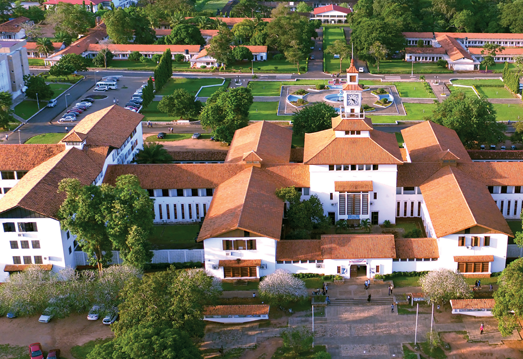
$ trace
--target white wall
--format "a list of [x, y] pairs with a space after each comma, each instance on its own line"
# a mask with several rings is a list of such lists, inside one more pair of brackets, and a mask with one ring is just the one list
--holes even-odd
[[439, 264], [439, 259], [435, 261], [431, 261], [430, 259], [420, 260], [420, 259], [413, 261], [409, 261], [405, 259], [400, 260], [402, 261], [397, 260], [393, 260], [392, 268], [393, 266], [393, 272], [400, 272], [423, 271], [431, 271], [436, 270], [443, 267]]
[[[366, 266], [367, 270], [367, 278], [373, 278], [377, 274], [383, 275], [392, 273], [392, 258], [376, 258], [372, 259], [353, 260], [345, 259], [325, 259], [325, 274], [337, 274], [337, 267], [340, 266], [346, 271], [341, 275], [346, 278], [350, 278], [350, 265], [357, 265]], [[377, 272], [376, 267], [379, 266], [379, 272]]]
[[501, 193], [501, 186], [494, 186], [492, 196], [498, 207], [499, 208], [503, 207], [502, 213], [505, 218], [510, 219], [520, 219], [520, 215], [522, 210], [523, 198], [523, 193], [514, 193], [514, 186], [506, 186], [507, 193]]
[[[151, 197], [154, 199], [155, 223], [180, 223], [199, 222], [202, 217], [204, 217], [204, 205], [207, 212], [208, 210], [213, 196], [206, 196], [205, 191], [207, 189], [198, 189], [199, 196], [194, 196], [180, 197], [176, 196], [176, 189], [169, 189], [170, 197], [162, 197], [161, 194], [162, 193], [161, 189], [154, 189], [155, 197]], [[185, 195], [190, 195], [192, 189], [184, 189]], [[176, 211], [177, 217], [175, 220], [174, 211], [174, 207], [176, 204]], [[167, 215], [167, 206], [169, 206], [169, 219]], [[183, 207], [184, 218], [182, 218], [182, 205]], [[161, 207], [162, 215], [160, 218], [160, 208]], [[191, 208], [189, 213], [189, 204]]]
[[9, 73], [9, 68], [7, 56], [0, 54], [0, 92], [11, 92], [10, 78]]

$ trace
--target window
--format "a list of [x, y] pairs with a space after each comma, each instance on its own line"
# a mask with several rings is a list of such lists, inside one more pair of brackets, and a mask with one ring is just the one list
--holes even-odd
[[464, 230], [465, 235], [466, 234], [470, 234], [470, 228], [468, 228]]
[[379, 169], [379, 165], [371, 165], [373, 166], [373, 170], [378, 170]]
[[514, 189], [514, 193], [521, 193], [521, 186], [515, 186]]
[[174, 214], [174, 218], [176, 221], [178, 217], [177, 214], [177, 205], [175, 204], [173, 206]]
[[153, 197], [155, 196], [154, 194], [154, 190], [152, 189], [147, 189], [147, 190], [149, 197]]
[[514, 213], [512, 214], [517, 215], [518, 202], [516, 199], [514, 202]]
[[345, 171], [349, 171], [350, 169], [350, 165], [343, 165], [343, 170]]
[[196, 214], [196, 218], [199, 219], [200, 217], [200, 213], [199, 204], [195, 204]]
[[330, 193], [330, 200], [333, 200], [333, 193]]
[[375, 200], [379, 199], [378, 198], [377, 192], [374, 192], [373, 195], [373, 199]]
[[181, 204], [181, 218], [184, 219], [185, 219], [185, 211], [184, 204]]
[[166, 211], [167, 219], [170, 220], [170, 205], [168, 204], [166, 204]]
[[476, 236], [475, 236], [471, 238], [471, 243], [473, 247], [479, 247], [480, 245], [480, 238]]
[[158, 205], [159, 213], [159, 219], [161, 220], [163, 219], [162, 206], [161, 204]]
[[464, 236], [460, 236], [458, 239], [458, 246], [465, 246], [465, 238]]
[[23, 178], [24, 175], [25, 177], [25, 173], [26, 175], [28, 171], [17, 171], [16, 173], [17, 179], [19, 179]]
[[421, 202], [418, 202], [418, 206], [417, 215], [419, 217], [421, 217]]
[[406, 217], [407, 217], [407, 214], [408, 202], [405, 201], [404, 204], [404, 212], [403, 216]]
[[9, 193], [7, 192], [12, 188], [3, 188], [3, 193], [5, 194]]
[[163, 189], [161, 190], [162, 192], [162, 197], [169, 197], [169, 190], [167, 189]]
[[24, 249], [29, 249], [29, 241], [25, 240], [24, 241], [20, 241], [21, 248]]
[[3, 228], [4, 232], [15, 232], [15, 224], [12, 222], [5, 222], [7, 223], [3, 223]]
[[355, 171], [356, 169], [356, 165], [351, 165], [351, 171]]
[[302, 194], [306, 196], [309, 196], [310, 194], [310, 188], [305, 187], [304, 189], [303, 187], [303, 192]]
[[203, 203], [203, 215], [205, 218], [206, 214], [207, 208], [205, 203], [204, 205]]
[[250, 232], [246, 231], [244, 231], [244, 235], [242, 236], [246, 237], [250, 237]]
[[38, 240], [33, 240], [31, 241], [32, 245], [32, 248], [34, 249], [38, 249], [42, 248], [40, 246], [40, 241]]
[[507, 200], [507, 215], [510, 215], [511, 203], [510, 199], [508, 202]]
[[193, 216], [192, 209], [192, 205], [190, 204], [188, 204], [188, 209], [189, 219], [192, 219], [192, 214]]
[[1, 174], [1, 178], [4, 180], [11, 180], [15, 179], [15, 172], [13, 171], [2, 171]]
[[30, 256], [23, 256], [24, 265], [25, 264], [32, 264], [32, 257]]
[[177, 195], [178, 197], [182, 197], [184, 196], [184, 192], [183, 189], [177, 189], [176, 192], [177, 190]]
[[410, 215], [412, 218], [414, 215], [414, 202], [411, 202], [411, 206]]
[[66, 238], [69, 239], [70, 237], [70, 233], [68, 230], [66, 233]]
[[493, 194], [494, 192], [494, 187], [492, 186], [488, 186], [489, 193]]
[[256, 247], [256, 240], [247, 240], [247, 249], [250, 250], [254, 250], [258, 249]]
[[16, 241], [10, 241], [10, 245], [11, 249], [18, 249], [18, 242]]
[[365, 165], [365, 170], [370, 171], [372, 169], [372, 165]]
[[198, 191], [198, 189], [191, 189], [191, 196], [196, 197], [194, 196], [199, 196]]
[[232, 242], [234, 241], [231, 240], [224, 240], [222, 241], [223, 249], [224, 250], [232, 250], [233, 248]]
[[19, 256], [13, 256], [13, 264], [21, 264], [21, 257]]
[[42, 258], [42, 256], [34, 256], [34, 263], [37, 264], [41, 264], [43, 263]]
[[458, 271], [462, 273], [484, 272], [483, 273], [490, 271], [489, 270], [489, 263], [487, 262], [459, 262], [458, 265]]
[[71, 245], [68, 249], [69, 254], [73, 253], [72, 252], [72, 248]]
[[403, 187], [403, 194], [415, 194], [415, 187]]
[[484, 239], [484, 246], [490, 246], [490, 236], [485, 236]]
[[329, 165], [329, 171], [334, 171], [334, 165]]
[[342, 170], [342, 166], [340, 165], [336, 165], [335, 167], [336, 171], [341, 171]]
[[397, 215], [395, 216], [400, 217], [400, 202], [397, 202]]
[[507, 186], [501, 186], [501, 192], [499, 193], [507, 193]]
[[245, 277], [256, 277], [257, 275], [257, 269], [254, 265], [253, 267], [224, 267], [224, 278]]
[[246, 248], [245, 240], [235, 240], [234, 243], [234, 249], [237, 250], [245, 250]]
[[503, 215], [504, 209], [504, 201], [499, 201], [501, 202], [500, 205], [500, 210]]
[[211, 197], [213, 196], [213, 189], [211, 188], [207, 188], [206, 191], [206, 196]]
[[402, 187], [397, 187], [396, 190], [396, 194], [397, 194], [401, 195], [402, 193]]
[[358, 165], [357, 168], [358, 166], [358, 171], [363, 171], [364, 169], [364, 165]]

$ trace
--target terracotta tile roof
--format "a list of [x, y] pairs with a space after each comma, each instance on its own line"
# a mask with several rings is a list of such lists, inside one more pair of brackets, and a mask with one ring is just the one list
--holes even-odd
[[454, 262], [493, 262], [494, 260], [494, 256], [492, 255], [472, 255], [470, 256], [454, 256]]
[[14, 144], [10, 145], [0, 145], [0, 170], [27, 171], [32, 169], [65, 150], [65, 145], [61, 144], [45, 145], [35, 145], [27, 144], [17, 145]]
[[173, 29], [154, 29], [156, 37], [157, 36], [166, 36], [171, 34], [172, 30]]
[[30, 21], [30, 19], [26, 17], [21, 16], [21, 17], [16, 18], [0, 24], [0, 32], [11, 33], [18, 33], [21, 29], [22, 31], [22, 25], [25, 23]]
[[198, 241], [213, 237], [238, 229], [250, 232], [256, 235], [279, 239], [281, 235], [281, 228], [284, 208], [284, 204], [275, 194], [276, 189], [281, 187], [268, 172], [255, 167], [252, 167], [244, 170], [232, 178], [219, 185], [215, 191], [213, 198], [199, 234]]
[[[37, 50], [37, 43], [35, 42], [26, 42], [26, 43], [24, 46], [28, 52], [30, 51], [34, 51], [33, 52]], [[60, 42], [52, 42], [53, 47], [56, 51], [57, 50], [62, 46], [62, 43]]]
[[277, 242], [276, 253], [276, 260], [280, 261], [301, 260], [319, 260], [323, 259], [322, 255], [321, 246], [321, 240], [285, 240]]
[[355, 66], [354, 64], [354, 60], [352, 58], [351, 60], [350, 67], [345, 71], [348, 73], [358, 73], [358, 71]]
[[453, 37], [443, 34], [436, 33], [436, 39], [439, 44], [444, 48], [447, 54], [453, 62], [454, 61], [459, 60], [463, 58], [473, 60], [472, 57], [462, 45]]
[[[358, 84], [346, 84], [343, 86], [343, 90], [350, 91], [362, 91], [364, 90], [362, 86]], [[349, 68], [347, 71], [348, 71], [351, 69]]]
[[397, 180], [397, 187], [419, 187], [438, 171], [443, 167], [440, 163], [436, 162], [414, 163], [404, 163], [403, 165], [398, 167]]
[[364, 192], [373, 191], [373, 182], [369, 180], [370, 181], [335, 181], [335, 191], [338, 192]]
[[417, 47], [408, 47], [406, 48], [405, 49], [405, 53], [408, 54], [446, 54], [445, 48], [441, 47], [421, 47], [423, 48]]
[[87, 51], [98, 52], [107, 47], [112, 53], [130, 53], [134, 51], [138, 51], [142, 53], [154, 52], [155, 53], [162, 53], [166, 51], [164, 50], [170, 49], [172, 53], [184, 53], [186, 49], [191, 54], [196, 54], [200, 51], [201, 45], [165, 45], [143, 44], [116, 44], [102, 45], [93, 43], [88, 45]]
[[117, 105], [112, 105], [88, 115], [73, 128], [69, 134], [75, 132], [81, 137], [86, 134], [86, 145], [109, 146], [115, 148], [120, 148], [136, 127], [141, 124], [141, 120], [143, 119], [143, 115], [129, 111]]
[[336, 131], [372, 131], [373, 129], [372, 122], [370, 118], [358, 119], [345, 119], [340, 116], [332, 118], [332, 128]]
[[449, 150], [446, 151], [442, 152], [438, 155], [438, 156], [440, 160], [444, 160], [444, 161], [448, 160], [453, 161], [458, 161], [459, 159], [459, 157], [457, 156]]
[[473, 39], [486, 39], [515, 40], [519, 39], [523, 40], [523, 34], [519, 33], [463, 33], [435, 32], [435, 36], [446, 35], [450, 36], [454, 38], [466, 39], [464, 38]]
[[0, 213], [19, 207], [32, 211], [51, 218], [56, 218], [56, 214], [65, 197], [64, 193], [57, 194], [58, 185], [61, 180], [65, 178], [78, 178], [82, 184], [87, 185], [92, 183], [102, 170], [105, 159], [98, 151], [87, 148], [83, 151], [75, 148], [72, 148], [64, 151], [39, 165], [27, 173], [0, 201]]
[[118, 177], [125, 174], [132, 174], [137, 176], [143, 189], [178, 189], [201, 188], [215, 188], [220, 184], [230, 179], [245, 169], [245, 166], [240, 164], [149, 164], [109, 165], [104, 178], [104, 183], [114, 185]]
[[[496, 56], [518, 55], [523, 55], [523, 48], [519, 47], [505, 47], [505, 48], [502, 52], [497, 52]], [[469, 47], [468, 49], [471, 54], [476, 55], [482, 55], [481, 52], [484, 49], [481, 47]], [[523, 36], [520, 37], [523, 39]]]
[[523, 150], [503, 150], [505, 151], [497, 150], [471, 150], [467, 150], [472, 160], [523, 160]]
[[396, 254], [394, 236], [390, 234], [367, 234], [359, 235], [347, 234], [345, 235], [321, 235], [321, 242], [322, 257], [325, 259], [354, 259], [377, 258], [396, 258]]
[[257, 162], [261, 162], [262, 160], [262, 158], [258, 155], [257, 155], [255, 151], [249, 151], [251, 152], [247, 152], [242, 159], [242, 161], [247, 162], [252, 162], [250, 163]]
[[407, 128], [401, 131], [404, 141], [412, 162], [426, 162], [439, 161], [442, 152], [449, 150], [460, 159], [459, 162], [471, 162], [470, 157], [455, 131], [429, 121], [424, 122]]
[[44, 5], [56, 5], [61, 2], [76, 5], [80, 5], [92, 3], [95, 5], [99, 5], [101, 3], [105, 1], [103, 0], [87, 0], [89, 1], [81, 0], [50, 0], [46, 2], [44, 2]]
[[331, 11], [336, 11], [348, 14], [352, 12], [349, 8], [342, 7], [337, 5], [327, 5], [325, 6], [317, 7], [314, 9], [314, 13], [315, 15], [320, 14]]
[[84, 134], [78, 133], [73, 129], [70, 133], [65, 136], [60, 142], [62, 143], [71, 142], [82, 142], [87, 136]]
[[437, 239], [433, 238], [404, 238], [395, 240], [396, 256], [398, 258], [404, 259], [407, 258], [439, 258], [439, 253]]
[[468, 164], [460, 164], [458, 167], [460, 170], [488, 186], [519, 186], [523, 185], [523, 179], [521, 175], [523, 172], [523, 162], [475, 162]]
[[450, 302], [452, 309], [493, 309], [495, 305], [495, 299], [451, 299]]
[[219, 30], [201, 29], [200, 28], [200, 32], [203, 37], [209, 36], [213, 37], [219, 34]]
[[226, 163], [237, 163], [242, 162], [246, 154], [253, 151], [263, 160], [263, 163], [289, 163], [292, 138], [292, 129], [279, 126], [266, 121], [262, 121], [240, 129], [235, 132], [229, 151], [225, 160]]
[[[90, 44], [95, 44], [104, 39], [108, 36], [106, 31], [106, 27], [105, 23], [102, 23], [89, 30], [89, 33], [71, 44], [71, 45], [62, 50], [57, 52], [49, 57], [50, 60], [58, 61], [62, 56], [66, 54], [73, 53], [78, 55], [82, 55], [88, 48]], [[60, 0], [52, 0], [58, 2], [62, 0]], [[95, 0], [101, 2], [104, 0]]]
[[370, 131], [370, 137], [335, 137], [335, 132], [331, 129], [326, 130], [314, 133], [309, 133], [305, 135], [304, 163], [309, 165], [332, 164], [403, 164], [402, 157], [394, 134], [387, 133], [380, 131]]
[[203, 314], [207, 316], [220, 315], [269, 315], [270, 305], [266, 304], [259, 304], [257, 305], [227, 305], [209, 306], [205, 307]]
[[310, 179], [309, 166], [299, 163], [294, 164], [280, 165], [264, 165], [262, 169], [268, 173], [271, 177], [273, 181], [279, 185], [279, 187], [288, 187], [292, 186], [299, 187], [310, 187]]
[[[267, 46], [242, 46], [248, 48], [251, 52], [253, 54], [267, 53]], [[191, 58], [190, 61], [194, 62], [195, 60], [208, 56], [207, 49], [209, 45], [208, 45], [203, 49], [196, 55]], [[235, 46], [230, 46], [233, 47]]]
[[480, 226], [489, 230], [498, 231], [512, 236], [510, 228], [484, 184], [473, 179], [455, 167], [446, 166], [438, 171], [424, 183], [420, 187], [426, 205], [437, 237], [441, 237], [476, 226]]
[[402, 159], [405, 162], [407, 162], [409, 159], [407, 155], [407, 151], [406, 148], [400, 148], [400, 151]]
[[[218, 20], [224, 23], [228, 26], [232, 26], [243, 21], [247, 19], [251, 20], [255, 20], [253, 18], [239, 17], [240, 18], [226, 17], [228, 18], [222, 17], [211, 17], [211, 19], [216, 20]], [[267, 22], [271, 22], [274, 18], [261, 18], [262, 21]]]
[[259, 259], [251, 259], [243, 260], [239, 259], [241, 260], [220, 260], [219, 262], [219, 266], [222, 267], [239, 267], [256, 266], [260, 266], [261, 264], [261, 260]]
[[39, 264], [41, 265], [36, 264], [32, 264], [28, 265], [28, 264], [23, 265], [19, 264], [20, 265], [16, 265], [7, 264], [4, 268], [4, 272], [19, 272], [31, 267], [38, 267], [43, 270], [47, 271], [51, 271], [53, 266], [52, 264]]
[[432, 39], [434, 35], [432, 32], [404, 32], [402, 33], [405, 38], [423, 38]]

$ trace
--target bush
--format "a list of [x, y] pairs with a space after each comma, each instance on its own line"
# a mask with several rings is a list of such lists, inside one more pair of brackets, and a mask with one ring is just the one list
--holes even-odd
[[266, 301], [272, 305], [284, 305], [291, 303], [296, 302], [308, 296], [307, 290], [303, 281], [295, 277], [291, 274], [281, 269], [279, 269], [266, 277], [259, 285], [259, 293], [262, 300]]
[[378, 89], [374, 91], [377, 94], [385, 94], [388, 92], [383, 88], [378, 88]]
[[376, 274], [374, 278], [375, 279], [384, 279], [385, 277], [385, 276], [380, 274]]
[[301, 106], [307, 103], [307, 101], [304, 101], [306, 100], [299, 98], [301, 99], [299, 99], [296, 101], [297, 105]]
[[208, 66], [204, 65], [201, 65], [200, 68], [202, 69], [204, 69]]
[[132, 51], [127, 60], [137, 62], [141, 60], [142, 56], [143, 57], [141, 53], [137, 51]]
[[306, 72], [306, 66], [300, 66], [299, 69], [300, 72]]
[[323, 84], [316, 84], [315, 88], [317, 89], [315, 90], [323, 90], [325, 89], [325, 85]]
[[438, 67], [447, 68], [448, 63], [447, 62], [447, 61], [443, 59], [439, 59], [436, 64]]
[[340, 275], [336, 275], [334, 278], [334, 280], [343, 280], [344, 278]]
[[152, 61], [152, 60], [146, 57], [141, 57], [140, 60], [140, 62], [145, 64], [146, 63], [151, 63]]
[[176, 62], [180, 62], [178, 63], [184, 62], [185, 58], [186, 57], [182, 54], [176, 54], [174, 58]]
[[383, 224], [385, 228], [391, 228], [392, 226], [391, 222], [389, 221], [391, 220], [385, 220]]
[[407, 238], [420, 238], [422, 234], [421, 230], [417, 228], [414, 229], [410, 231], [406, 232], [404, 237]]
[[333, 281], [333, 280], [335, 276], [333, 275], [325, 275], [322, 277], [323, 281]]
[[155, 63], [158, 63], [160, 60], [162, 55], [158, 54], [154, 54], [152, 57], [152, 61]]
[[203, 263], [199, 262], [184, 262], [180, 263], [149, 263], [144, 266], [144, 270], [146, 271], [155, 270], [165, 270], [171, 267], [175, 269], [186, 269], [201, 268], [203, 267]]
[[313, 335], [307, 327], [303, 326], [304, 327], [298, 327], [290, 328], [286, 329], [281, 332], [281, 336], [283, 340], [283, 346], [292, 349], [295, 354], [299, 354], [302, 352], [308, 351], [312, 348], [313, 340]]
[[323, 276], [321, 274], [311, 273], [297, 273], [292, 275], [295, 277], [301, 279], [314, 278], [318, 278]]
[[284, 60], [285, 58], [286, 57], [282, 54], [275, 54], [273, 57], [274, 60]]
[[300, 89], [292, 93], [298, 95], [303, 95], [308, 94], [308, 90], [307, 92], [305, 89]]

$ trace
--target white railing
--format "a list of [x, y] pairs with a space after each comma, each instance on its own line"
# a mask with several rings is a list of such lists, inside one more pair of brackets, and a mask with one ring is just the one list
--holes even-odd
[[[204, 263], [204, 249], [194, 249], [192, 250], [153, 250], [153, 257], [151, 263], [173, 263], [196, 262]], [[82, 266], [89, 265], [88, 256], [85, 252], [77, 251], [75, 254], [75, 261], [77, 266]], [[121, 264], [122, 260], [119, 255], [119, 251], [113, 251], [113, 257], [110, 264]]]

